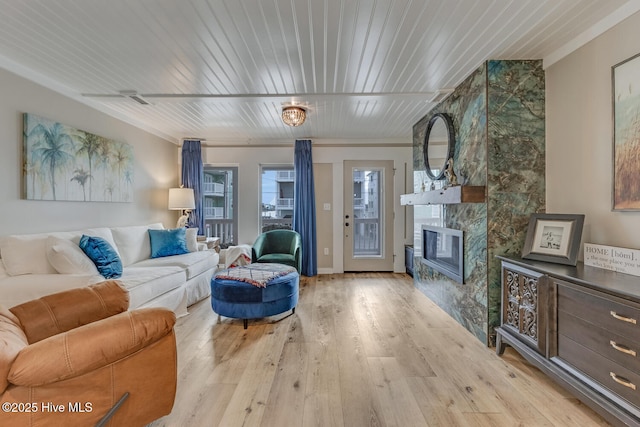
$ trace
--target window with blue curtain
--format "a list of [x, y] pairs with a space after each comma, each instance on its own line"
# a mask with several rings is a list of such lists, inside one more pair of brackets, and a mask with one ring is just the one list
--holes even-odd
[[310, 140], [296, 140], [294, 151], [294, 166], [295, 174], [294, 197], [293, 224], [293, 229], [300, 234], [302, 242], [302, 269], [301, 273], [306, 276], [315, 276], [317, 273], [317, 252], [315, 195], [312, 154], [312, 145]]
[[284, 165], [280, 166], [261, 166], [260, 190], [261, 196], [261, 216], [260, 220], [261, 232], [264, 232], [275, 229], [292, 229], [292, 223], [294, 203], [295, 179], [295, 173], [293, 165], [287, 166]]
[[203, 198], [203, 165], [201, 149], [201, 142], [198, 140], [184, 140], [182, 147], [182, 169], [181, 180], [183, 187], [194, 189], [195, 208], [191, 213], [189, 217], [188, 227], [193, 228], [198, 228], [198, 234], [202, 235], [204, 231]]
[[208, 237], [220, 237], [220, 248], [238, 245], [238, 167], [232, 166], [222, 166], [204, 165], [203, 200], [203, 210], [205, 229], [203, 234]]

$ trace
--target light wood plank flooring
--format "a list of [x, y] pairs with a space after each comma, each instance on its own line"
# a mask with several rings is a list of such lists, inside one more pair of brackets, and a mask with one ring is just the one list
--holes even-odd
[[149, 426], [275, 426], [279, 427], [306, 426], [332, 427], [385, 426], [564, 426], [607, 426], [606, 422], [510, 349], [500, 358], [417, 290], [406, 274], [332, 274], [302, 279], [297, 312], [249, 322], [248, 330], [243, 330], [242, 321], [225, 318], [219, 323], [208, 299], [190, 307], [190, 315], [178, 320], [176, 327], [179, 351], [177, 396], [172, 413]]

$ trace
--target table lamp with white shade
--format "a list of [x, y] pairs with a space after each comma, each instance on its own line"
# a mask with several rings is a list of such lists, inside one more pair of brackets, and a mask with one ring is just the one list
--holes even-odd
[[176, 227], [179, 228], [186, 227], [189, 215], [192, 209], [195, 209], [194, 189], [181, 187], [179, 188], [169, 188], [168, 210], [181, 210], [182, 214], [178, 220]]

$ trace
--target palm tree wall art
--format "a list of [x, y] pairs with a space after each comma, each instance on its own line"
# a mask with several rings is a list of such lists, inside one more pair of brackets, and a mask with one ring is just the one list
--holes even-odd
[[133, 147], [129, 144], [106, 138], [31, 114], [25, 112], [23, 135], [23, 182], [24, 198], [31, 200], [53, 200], [99, 202], [131, 202], [133, 197], [133, 174], [134, 162]]

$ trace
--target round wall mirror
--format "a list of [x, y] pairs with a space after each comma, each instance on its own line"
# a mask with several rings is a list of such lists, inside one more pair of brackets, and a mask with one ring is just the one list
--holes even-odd
[[455, 141], [453, 123], [450, 117], [445, 113], [436, 113], [430, 118], [426, 131], [423, 150], [424, 160], [426, 167], [426, 174], [433, 180], [439, 180], [443, 179], [447, 160], [453, 156]]

